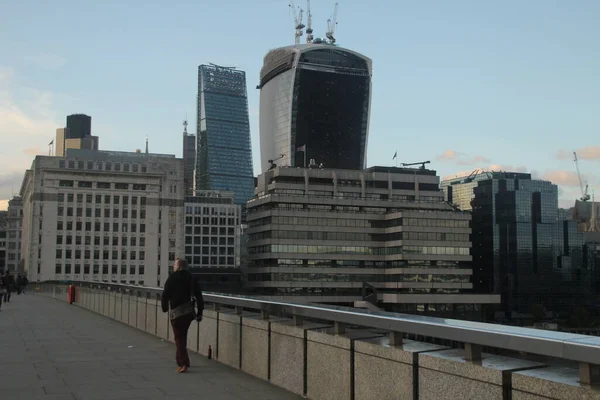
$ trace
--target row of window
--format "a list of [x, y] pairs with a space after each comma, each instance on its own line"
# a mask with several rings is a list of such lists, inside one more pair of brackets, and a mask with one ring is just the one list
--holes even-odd
[[220, 265], [235, 266], [235, 257], [213, 256], [193, 256], [190, 254], [186, 254], [186, 258], [190, 263], [190, 267], [212, 267]]
[[320, 268], [467, 268], [471, 268], [470, 264], [458, 261], [438, 260], [400, 260], [384, 261], [362, 260], [305, 260], [294, 258], [284, 259], [286, 258], [278, 258], [276, 264], [263, 264], [266, 260], [259, 260], [253, 261], [253, 267], [297, 267]]
[[219, 215], [224, 216], [226, 215], [231, 216], [235, 215], [236, 208], [232, 207], [213, 207], [189, 206], [185, 206], [185, 212], [187, 216], [192, 214], [199, 215]]
[[379, 220], [354, 219], [342, 218], [294, 217], [296, 216], [272, 216], [258, 219], [253, 221], [249, 221], [249, 227], [263, 226], [269, 224], [294, 225], [325, 226], [373, 228], [385, 228], [399, 226], [441, 227], [446, 228], [469, 228], [469, 220], [439, 219], [409, 218], [401, 218], [383, 221]]
[[235, 228], [231, 227], [227, 228], [223, 227], [219, 227], [211, 226], [213, 227], [203, 226], [185, 226], [185, 235], [210, 235], [214, 236], [218, 235], [223, 236], [231, 236], [235, 235]]
[[[62, 274], [64, 270], [64, 274], [72, 274], [70, 273], [80, 274], [82, 270], [82, 264], [73, 264], [55, 264], [55, 274]], [[91, 273], [96, 274], [100, 274], [100, 265], [94, 264], [92, 267], [88, 264], [83, 264], [83, 274], [89, 274]], [[139, 275], [145, 275], [145, 265], [140, 265], [138, 266], [129, 266], [129, 274], [132, 275], [136, 275], [136, 270]], [[119, 274], [119, 266], [115, 265], [112, 265], [111, 270], [111, 274]], [[127, 275], [128, 267], [123, 265], [124, 266], [120, 266], [120, 275]], [[109, 265], [105, 264], [102, 267], [102, 274], [109, 274]]]
[[[61, 231], [65, 230], [72, 231], [75, 225], [75, 231], [83, 231], [85, 226], [86, 232], [92, 232], [92, 222], [85, 222], [85, 225], [82, 221], [78, 221], [73, 224], [73, 221], [57, 221], [57, 230]], [[116, 223], [112, 223], [112, 232], [127, 232], [136, 233], [138, 230], [138, 225], [135, 223], [120, 223], [122, 224]], [[104, 232], [111, 232], [111, 223], [105, 222], [106, 223], [94, 222], [94, 232], [100, 232], [102, 227]], [[146, 233], [146, 224], [139, 224], [139, 233]]]
[[[105, 208], [103, 214], [101, 208], [85, 208], [85, 217], [89, 218], [93, 217], [98, 218], [111, 218], [111, 208]], [[116, 208], [112, 210], [112, 218], [134, 219], [138, 219], [138, 210], [132, 210], [124, 209], [121, 209]], [[62, 216], [73, 217], [73, 216], [80, 217], [84, 216], [83, 208], [79, 207], [74, 209], [73, 207], [67, 207], [65, 212], [65, 207], [59, 206], [57, 210], [58, 216]], [[146, 210], [142, 209], [139, 213], [139, 219], [146, 219]]]
[[218, 225], [233, 226], [239, 224], [239, 219], [234, 218], [232, 217], [228, 218], [222, 217], [201, 217], [199, 216], [195, 217], [189, 216], [185, 216], [185, 223], [188, 225]]
[[[112, 236], [112, 243], [109, 236], [104, 236], [102, 241], [101, 236], [94, 236], [94, 246], [101, 246], [101, 241], [104, 246], [118, 246], [120, 241], [121, 246], [132, 246], [134, 247], [138, 245], [138, 237], [132, 237], [122, 236], [120, 240], [118, 236]], [[75, 236], [73, 240], [73, 235], [57, 235], [57, 239], [56, 244], [59, 245], [65, 244], [66, 245], [73, 245], [71, 244], [80, 245], [84, 244], [89, 247], [92, 243], [92, 236], [87, 236], [83, 237], [79, 235]], [[145, 237], [139, 237], [139, 247], [145, 247]], [[175, 245], [174, 240], [172, 246], [173, 248]]]
[[[85, 181], [63, 180], [59, 180], [59, 187], [68, 188], [78, 187], [79, 188], [84, 188], [111, 189], [113, 184], [109, 182], [99, 182]], [[118, 183], [114, 183], [114, 189], [121, 190], [130, 190], [130, 188], [133, 190], [145, 191], [147, 186], [144, 184], [138, 184]]]
[[345, 254], [368, 255], [383, 255], [412, 254], [435, 255], [457, 255], [466, 256], [470, 254], [470, 249], [467, 247], [409, 246], [385, 247], [378, 248], [363, 246], [316, 245], [277, 244], [270, 244], [261, 246], [249, 247], [249, 254], [276, 253], [293, 253], [316, 254]]
[[250, 234], [250, 240], [277, 239], [323, 240], [358, 241], [385, 241], [408, 240], [437, 241], [469, 241], [469, 234], [440, 233], [428, 232], [399, 232], [388, 234], [373, 234], [350, 232], [330, 232], [308, 231], [276, 230], [272, 230]]
[[185, 245], [193, 245], [191, 244], [199, 245], [201, 244], [206, 245], [234, 245], [234, 237], [224, 237], [216, 238], [218, 237], [198, 236], [193, 237], [191, 236], [185, 236]]
[[70, 203], [74, 202], [76, 198], [77, 203], [81, 203], [85, 202], [91, 205], [95, 201], [96, 204], [101, 204], [103, 201], [105, 205], [111, 204], [111, 199], [113, 204], [122, 204], [123, 206], [132, 205], [138, 205], [145, 206], [147, 201], [146, 196], [131, 196], [125, 195], [121, 196], [117, 195], [103, 195], [95, 194], [97, 195], [78, 193], [77, 194], [71, 193], [58, 193], [57, 198], [59, 203], [66, 201]]
[[431, 283], [470, 283], [470, 275], [454, 275], [446, 274], [442, 275], [432, 274], [354, 274], [337, 273], [335, 274], [327, 273], [287, 273], [279, 272], [277, 273], [249, 273], [248, 278], [249, 281], [270, 281], [274, 282], [281, 281], [344, 282], [390, 282], [394, 283], [398, 282]]
[[83, 162], [85, 161], [65, 160], [59, 160], [59, 168], [79, 169], [96, 170], [114, 171], [119, 172], [121, 171], [126, 172], [132, 172], [136, 173], [141, 171], [143, 173], [147, 173], [147, 166], [145, 165], [134, 164], [124, 163], [114, 162], [116, 163], [108, 162], [97, 161], [95, 162], [91, 161]]
[[373, 221], [373, 227], [380, 228], [386, 228], [402, 226], [434, 227], [445, 228], [469, 228], [470, 224], [470, 220], [441, 219], [419, 218], [413, 218], [407, 217], [405, 218], [398, 218], [390, 220], [380, 221]]
[[202, 254], [203, 255], [234, 255], [234, 247], [230, 246], [227, 247], [223, 246], [218, 247], [216, 246], [211, 247], [207, 246], [185, 246], [185, 253], [191, 255], [193, 254], [198, 255]]
[[[103, 250], [102, 253], [98, 250], [93, 250], [93, 258], [91, 258], [92, 254], [91, 250], [74, 250], [67, 249], [63, 251], [62, 249], [56, 249], [56, 259], [62, 259], [64, 254], [65, 259], [83, 259], [87, 260], [91, 259], [96, 260], [119, 260], [117, 259], [128, 260], [128, 251], [124, 249], [121, 250], [121, 256], [119, 259], [119, 251], [113, 250], [112, 253], [112, 258], [109, 250]], [[145, 251], [134, 251], [129, 251], [129, 260], [145, 260]]]

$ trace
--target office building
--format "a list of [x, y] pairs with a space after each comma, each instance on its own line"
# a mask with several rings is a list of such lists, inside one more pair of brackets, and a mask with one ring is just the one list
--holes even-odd
[[584, 260], [584, 239], [582, 233], [578, 231], [577, 222], [571, 219], [569, 212], [558, 209], [558, 187], [547, 181], [532, 179], [530, 174], [507, 172], [485, 172], [464, 178], [458, 178], [441, 182], [448, 202], [461, 209], [471, 209], [473, 214], [472, 225], [474, 290], [479, 293], [496, 293], [502, 295], [502, 310], [505, 316], [511, 317], [520, 313], [528, 313], [532, 305], [542, 305], [549, 311], [565, 314], [589, 301], [592, 275]]
[[98, 150], [99, 142], [99, 137], [91, 135], [91, 117], [83, 114], [75, 114], [67, 116], [67, 127], [56, 129], [55, 147], [55, 151], [54, 155], [60, 157], [64, 157], [68, 149]]
[[200, 272], [201, 269], [212, 268], [234, 268], [240, 266], [240, 254], [241, 206], [234, 203], [234, 192], [198, 191], [194, 197], [185, 197], [185, 257], [192, 271]]
[[188, 122], [184, 120], [183, 145], [184, 175], [184, 187], [186, 196], [190, 196], [193, 195], [194, 189], [194, 178], [196, 159], [196, 135], [187, 133]]
[[254, 195], [253, 172], [245, 72], [233, 68], [211, 65], [200, 65], [198, 69], [197, 132], [195, 190], [231, 191], [235, 193], [235, 203], [243, 205]]
[[164, 284], [174, 261], [184, 251], [184, 217], [183, 160], [170, 155], [102, 151], [68, 150], [66, 157], [37, 156], [26, 172], [20, 192], [23, 202], [22, 264], [31, 281], [67, 280], [127, 283], [155, 286]]
[[23, 203], [21, 198], [19, 196], [15, 196], [9, 200], [9, 205], [6, 214], [6, 269], [15, 274], [22, 272], [19, 264], [21, 259], [20, 255], [21, 247], [22, 223]]
[[281, 166], [305, 167], [313, 161], [317, 165], [323, 164], [326, 168], [363, 170], [367, 164], [366, 157], [369, 123], [371, 92], [372, 60], [356, 52], [319, 41], [311, 43], [285, 47], [272, 50], [265, 56], [260, 75], [260, 127], [261, 169], [263, 173], [275, 165]]
[[482, 305], [499, 302], [499, 296], [484, 294], [472, 294], [470, 242], [470, 213], [456, 211], [444, 202], [435, 170], [375, 167], [364, 170], [347, 170], [288, 168], [277, 167], [259, 176], [256, 196], [248, 204], [248, 286], [257, 294], [291, 301], [350, 304], [361, 300], [363, 284], [375, 287], [379, 305], [390, 311], [433, 314], [478, 319]]
[[7, 223], [6, 219], [7, 211], [0, 211], [0, 273], [4, 272], [6, 268], [7, 256], [7, 230], [6, 232]]

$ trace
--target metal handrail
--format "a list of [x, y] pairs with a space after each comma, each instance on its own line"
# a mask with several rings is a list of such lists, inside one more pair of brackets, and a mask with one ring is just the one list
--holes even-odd
[[[394, 313], [382, 311], [358, 310], [354, 308], [346, 307], [303, 304], [266, 300], [255, 297], [204, 292], [204, 303], [213, 303], [232, 307], [245, 308], [275, 314], [283, 314], [297, 316], [306, 319], [324, 320], [342, 324], [372, 328], [386, 331], [420, 335], [470, 344], [541, 355], [592, 364], [600, 364], [600, 337], [493, 324], [415, 315]], [[158, 294], [163, 293], [161, 288], [109, 283], [87, 282], [72, 282], [77, 285], [105, 288], [114, 288]]]

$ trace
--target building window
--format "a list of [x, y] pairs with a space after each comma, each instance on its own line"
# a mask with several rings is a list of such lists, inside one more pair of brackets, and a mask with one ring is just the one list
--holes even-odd
[[69, 202], [73, 202], [74, 200], [74, 195], [73, 193], [69, 193], [68, 195], [67, 193], [67, 201]]
[[69, 168], [73, 169], [74, 167], [75, 169], [75, 161], [71, 160], [67, 162], [69, 163], [68, 164]]
[[73, 241], [73, 237], [71, 235], [67, 235], [69, 236], [66, 236], [66, 244], [68, 245], [72, 245]]
[[65, 272], [66, 274], [70, 274], [71, 272], [71, 264], [65, 264]]
[[82, 203], [83, 201], [83, 194], [77, 194], [77, 201], [78, 203]]
[[60, 180], [59, 183], [59, 187], [73, 187], [74, 185], [74, 181], [70, 180]]
[[146, 185], [144, 184], [133, 184], [133, 190], [138, 190], [145, 191], [146, 189]]
[[92, 188], [92, 182], [90, 181], [78, 181], [78, 187], [83, 188]]
[[76, 264], [74, 268], [74, 273], [76, 274], [80, 274], [81, 272], [81, 266], [80, 264]]
[[115, 183], [115, 188], [121, 190], [128, 190], [129, 188], [129, 184], [125, 183]]
[[62, 257], [62, 251], [61, 249], [57, 249], [56, 252], [56, 259], [61, 259]]
[[76, 211], [76, 216], [78, 217], [82, 217], [83, 215], [83, 209], [80, 207], [78, 207]]
[[64, 207], [58, 207], [58, 212], [57, 210], [58, 216], [63, 216], [64, 214]]
[[111, 184], [108, 182], [97, 182], [96, 187], [99, 189], [109, 189], [111, 188]]
[[63, 160], [59, 160], [59, 168], [65, 168], [65, 161]]
[[55, 267], [55, 273], [57, 274], [61, 274], [62, 272], [62, 265], [60, 264], [56, 264]]
[[124, 172], [129, 172], [130, 168], [130, 165], [128, 164], [124, 164], [123, 167]]

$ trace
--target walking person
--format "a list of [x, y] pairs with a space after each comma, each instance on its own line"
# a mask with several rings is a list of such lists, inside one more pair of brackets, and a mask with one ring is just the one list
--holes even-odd
[[5, 277], [3, 272], [0, 272], [0, 312], [1, 310], [2, 302], [7, 289], [6, 288], [6, 282]]
[[5, 282], [4, 281], [6, 291], [5, 292], [4, 297], [4, 301], [5, 303], [10, 302], [11, 298], [11, 294], [13, 290], [15, 285], [15, 281], [13, 276], [9, 273], [11, 272], [6, 270], [4, 278]]
[[[174, 272], [170, 275], [165, 284], [162, 295], [161, 302], [163, 312], [169, 312], [170, 307], [170, 318], [175, 340], [176, 348], [176, 360], [178, 367], [176, 372], [181, 373], [186, 373], [190, 366], [190, 362], [187, 350], [187, 334], [192, 321], [201, 321], [204, 307], [204, 303], [201, 290], [193, 276], [187, 269], [187, 261], [184, 259], [177, 259], [174, 264]], [[194, 307], [197, 306], [197, 315]]]
[[25, 294], [27, 289], [28, 283], [28, 279], [26, 275], [23, 275], [22, 278], [22, 294]]

